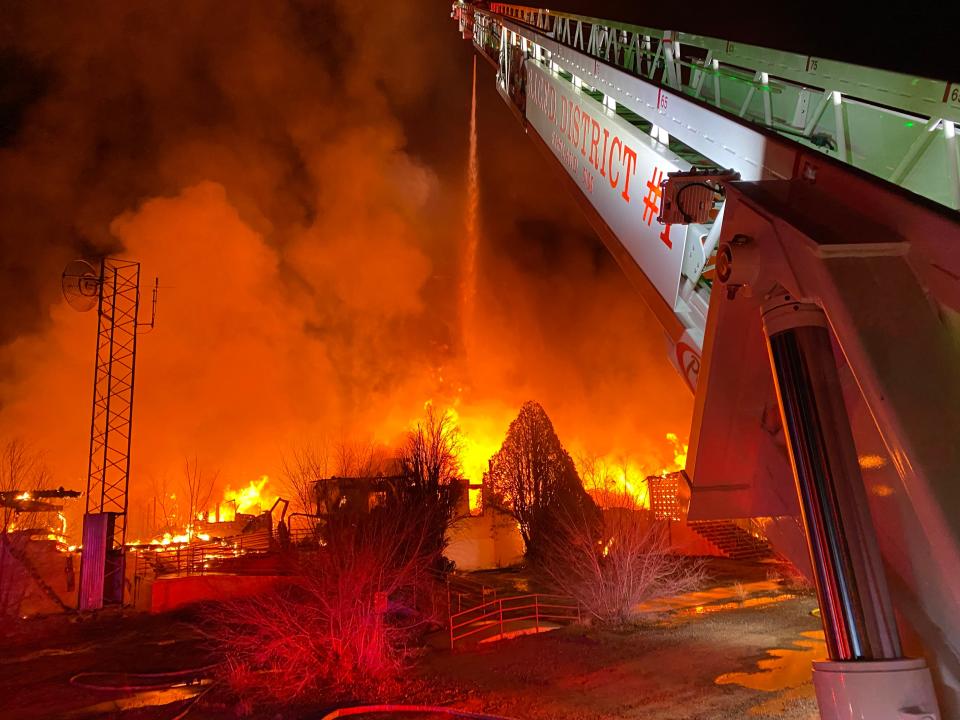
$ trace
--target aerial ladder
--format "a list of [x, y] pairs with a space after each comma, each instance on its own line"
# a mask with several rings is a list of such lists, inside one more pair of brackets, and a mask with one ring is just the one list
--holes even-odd
[[774, 547], [808, 572], [816, 584], [829, 660], [814, 664], [814, 684], [822, 718], [833, 720], [960, 717], [960, 345], [960, 168], [955, 127], [960, 120], [960, 85], [713, 38], [518, 5], [457, 2], [452, 13], [462, 34], [495, 69], [497, 91], [568, 187], [589, 221], [663, 328], [669, 357], [695, 396], [687, 470], [691, 485], [690, 520], [758, 518]]

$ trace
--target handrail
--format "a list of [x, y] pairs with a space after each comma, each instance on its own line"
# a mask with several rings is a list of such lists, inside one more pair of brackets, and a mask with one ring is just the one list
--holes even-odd
[[[520, 22], [556, 40], [556, 22], [582, 23], [590, 27], [597, 26], [602, 35], [594, 50], [608, 58], [614, 47], [630, 50], [632, 45], [619, 33], [638, 34], [657, 41], [668, 37], [679, 45], [710, 51], [710, 56], [729, 66], [753, 72], [759, 69], [805, 87], [822, 88], [828, 85], [839, 85], [835, 89], [873, 103], [926, 116], [937, 110], [945, 117], [960, 123], [960, 107], [941, 100], [945, 90], [949, 90], [957, 84], [941, 78], [929, 78], [896, 71], [880, 69], [830, 58], [814, 57], [800, 53], [692, 33], [654, 28], [627, 22], [503, 3], [491, 3], [489, 12]], [[579, 42], [563, 43], [587, 52], [590, 33], [581, 31], [577, 37]], [[645, 54], [653, 53], [640, 45], [639, 52]]]
[[475, 635], [483, 631], [496, 630], [490, 637], [505, 635], [505, 623], [513, 623], [528, 620], [534, 620], [536, 629], [539, 633], [541, 620], [568, 621], [581, 621], [581, 612], [579, 603], [569, 596], [541, 593], [534, 593], [525, 595], [498, 598], [450, 615], [449, 630], [450, 646], [453, 650], [456, 642]]
[[487, 585], [468, 578], [450, 573], [443, 578], [446, 584], [447, 592], [448, 614], [452, 614], [454, 606], [453, 601], [456, 595], [457, 612], [463, 611], [463, 600], [472, 594], [478, 597], [481, 603], [486, 602], [489, 594], [496, 600], [498, 593], [497, 587]]

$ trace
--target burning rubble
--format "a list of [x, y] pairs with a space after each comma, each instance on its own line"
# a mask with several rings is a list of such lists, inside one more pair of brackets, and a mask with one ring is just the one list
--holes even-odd
[[[322, 541], [317, 533], [319, 515], [336, 509], [324, 494], [336, 487], [336, 501], [343, 504], [350, 493], [361, 493], [363, 505], [372, 507], [390, 486], [402, 480], [403, 469], [395, 452], [370, 446], [367, 459], [356, 458], [340, 466], [347, 474], [323, 473], [314, 465], [308, 499], [298, 499], [297, 512], [287, 513], [291, 498], [298, 494], [289, 476], [279, 483], [265, 475], [245, 483], [226, 483], [216, 499], [208, 500], [219, 477], [210, 474], [205, 481], [164, 495], [153, 520], [154, 532], [127, 541], [127, 580], [135, 595], [142, 595], [143, 583], [162, 576], [241, 572], [263, 567], [269, 555], [291, 544], [312, 548]], [[477, 528], [460, 527], [451, 537], [455, 541], [475, 534], [508, 537], [517, 531], [508, 518], [489, 514], [482, 501], [490, 460], [500, 447], [511, 415], [462, 406], [436, 411], [455, 434], [456, 474], [465, 491], [457, 518], [472, 517]], [[34, 550], [34, 565], [43, 566], [52, 586], [66, 583], [63, 566], [74, 564], [79, 542], [70, 540], [63, 506], [51, 502], [56, 498], [76, 499], [80, 492], [61, 490], [6, 491], [0, 497], [8, 515], [4, 535], [13, 538], [28, 524], [30, 537], [51, 542], [49, 551]], [[624, 452], [593, 456], [581, 451], [576, 439], [571, 443], [578, 472], [586, 491], [600, 507], [611, 507], [629, 496], [632, 506], [650, 508], [648, 476], [661, 475], [683, 467], [686, 448], [674, 434], [665, 437], [664, 453], [672, 456], [672, 462], [652, 469]], [[516, 539], [493, 553], [504, 558], [516, 558], [523, 550]], [[455, 546], [452, 552], [465, 567], [486, 560], [461, 556]], [[195, 481], [203, 476], [188, 462], [185, 477]], [[47, 551], [61, 557], [61, 561], [38, 559]], [[424, 411], [432, 412], [433, 403], [427, 402]]]

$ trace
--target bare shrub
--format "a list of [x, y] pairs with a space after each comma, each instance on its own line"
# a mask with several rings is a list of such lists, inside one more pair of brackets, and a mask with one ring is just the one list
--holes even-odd
[[180, 522], [180, 510], [175, 488], [165, 474], [158, 476], [154, 476], [150, 478], [152, 505], [151, 511], [148, 512], [149, 520], [145, 521], [147, 534], [158, 536], [165, 532], [171, 532], [183, 526]]
[[227, 682], [245, 699], [293, 700], [315, 690], [334, 686], [346, 694], [376, 687], [394, 674], [408, 658], [408, 647], [432, 624], [428, 602], [434, 582], [428, 568], [437, 560], [429, 536], [430, 518], [423, 516], [430, 511], [409, 503], [399, 506], [377, 508], [365, 515], [332, 515], [328, 521], [326, 546], [300, 560], [300, 573], [290, 584], [265, 595], [228, 602], [208, 610], [202, 630], [224, 652]]
[[554, 520], [557, 531], [545, 539], [546, 552], [539, 566], [557, 588], [577, 600], [589, 618], [602, 625], [620, 626], [636, 622], [640, 614], [639, 606], [644, 602], [695, 590], [703, 583], [703, 564], [671, 552], [666, 525], [652, 519], [651, 514], [626, 492], [622, 492], [615, 506], [603, 512], [602, 532], [598, 541], [593, 517], [587, 513], [559, 512]]
[[188, 458], [184, 458], [183, 479], [183, 485], [188, 507], [188, 527], [192, 527], [200, 515], [206, 511], [210, 504], [219, 473], [205, 473], [195, 455], [192, 461]]

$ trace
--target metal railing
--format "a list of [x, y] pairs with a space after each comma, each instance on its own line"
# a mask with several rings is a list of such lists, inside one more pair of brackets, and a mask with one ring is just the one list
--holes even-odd
[[451, 615], [472, 609], [490, 600], [495, 600], [499, 594], [497, 588], [461, 575], [451, 573], [442, 578], [446, 586], [447, 596], [448, 614]]
[[263, 529], [253, 532], [233, 536], [222, 541], [196, 542], [165, 546], [143, 546], [136, 548], [135, 574], [142, 577], [147, 575], [147, 568], [151, 568], [154, 576], [173, 574], [204, 574], [211, 571], [217, 571], [224, 562], [246, 555], [265, 553], [273, 548], [270, 529]]
[[317, 549], [325, 544], [323, 540], [321, 529], [318, 525], [310, 527], [289, 528], [289, 546], [295, 549]]
[[[753, 124], [955, 209], [960, 208], [960, 172], [956, 172], [957, 134], [955, 126], [960, 122], [960, 83], [915, 76], [694, 34], [659, 29], [505, 3], [493, 3], [488, 11], [477, 9], [473, 14], [474, 44], [486, 51], [498, 48], [504, 38], [521, 37], [544, 50], [547, 61], [575, 75], [654, 124], [674, 130], [685, 122], [716, 133], [722, 119], [681, 117], [658, 101], [655, 114], [623, 84], [623, 76], [603, 71], [597, 63], [666, 88]], [[712, 142], [691, 142], [699, 133], [681, 134], [675, 137], [709, 158]], [[735, 162], [741, 173], [750, 168]], [[593, 62], [582, 64], [583, 55]]]
[[498, 598], [460, 612], [451, 614], [449, 626], [450, 647], [454, 650], [456, 642], [471, 638], [476, 642], [503, 635], [508, 631], [524, 629], [527, 622], [533, 621], [535, 630], [539, 632], [542, 622], [562, 623], [581, 622], [581, 607], [572, 597], [537, 593], [527, 595]]

